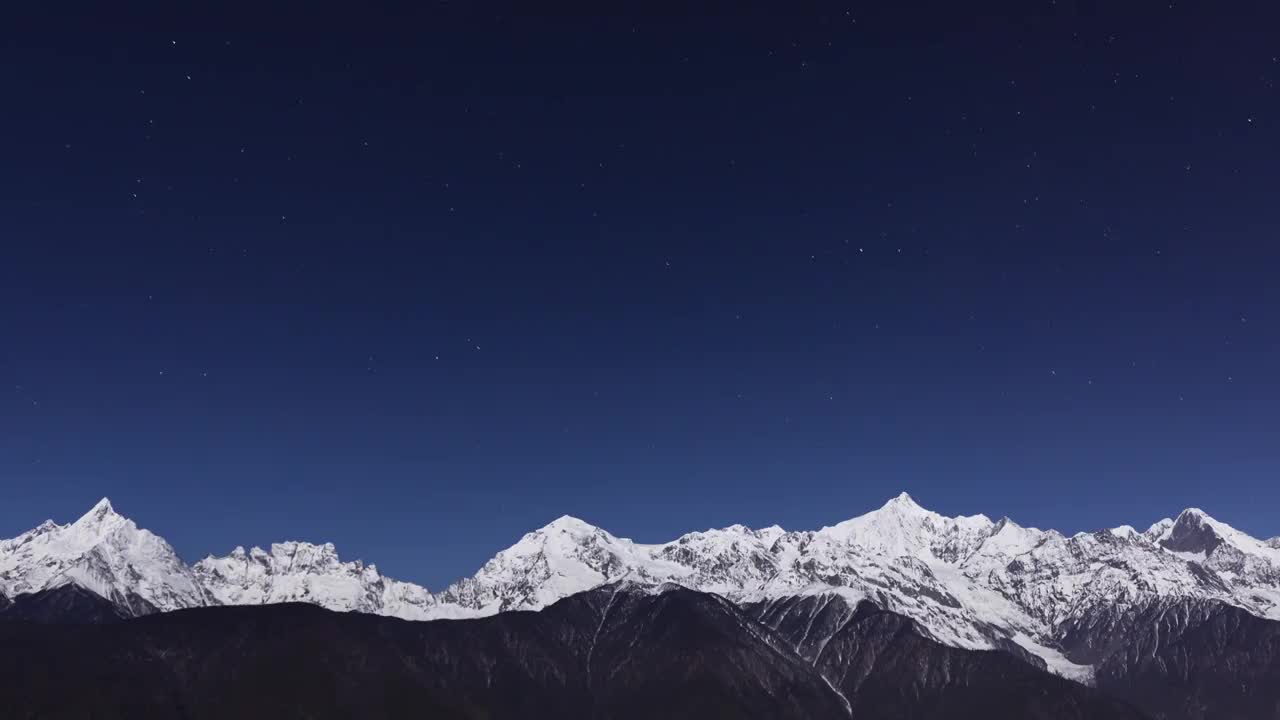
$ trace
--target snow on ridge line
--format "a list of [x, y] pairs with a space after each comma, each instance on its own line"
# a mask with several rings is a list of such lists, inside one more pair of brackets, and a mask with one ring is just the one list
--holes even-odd
[[[236, 547], [228, 556], [209, 556], [188, 567], [165, 541], [117, 514], [106, 497], [73, 524], [47, 522], [11, 540], [0, 541], [0, 593], [11, 596], [83, 577], [90, 590], [108, 597], [130, 592], [160, 610], [207, 605], [304, 601], [336, 610], [367, 612], [414, 620], [484, 616], [512, 609], [540, 609], [566, 596], [606, 583], [623, 581], [656, 588], [671, 584], [719, 594], [737, 602], [832, 592], [850, 602], [863, 598], [912, 618], [941, 641], [961, 647], [998, 647], [1010, 640], [1043, 658], [1059, 674], [1082, 678], [1087, 672], [1069, 662], [1057, 648], [1056, 629], [1106, 600], [1133, 605], [1150, 599], [1187, 597], [1219, 600], [1280, 620], [1280, 550], [1193, 509], [1154, 524], [1144, 534], [1129, 526], [1071, 536], [1020, 526], [1005, 517], [993, 523], [986, 515], [947, 517], [925, 509], [905, 492], [869, 513], [814, 531], [788, 531], [776, 526], [756, 530], [740, 525], [689, 533], [667, 543], [639, 545], [567, 514], [528, 534], [490, 560], [476, 573], [435, 594], [418, 585], [386, 577], [372, 564], [342, 560], [331, 543], [277, 542], [268, 549]], [[1143, 589], [1134, 588], [1133, 574], [1144, 578]]]

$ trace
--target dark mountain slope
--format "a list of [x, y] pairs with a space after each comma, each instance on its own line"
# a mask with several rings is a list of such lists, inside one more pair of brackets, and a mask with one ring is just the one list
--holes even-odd
[[787, 650], [777, 650], [761, 629], [720, 598], [684, 590], [648, 595], [603, 590], [574, 596], [540, 613], [508, 613], [482, 620], [411, 623], [373, 616], [335, 613], [304, 604], [211, 608], [174, 612], [101, 626], [0, 623], [0, 689], [10, 718], [334, 718], [401, 717], [456, 718], [846, 718], [844, 704], [806, 664]]
[[1047, 673], [1025, 659], [1003, 652], [973, 651], [945, 646], [925, 636], [914, 621], [864, 602], [852, 606], [838, 594], [786, 598], [748, 607], [748, 611], [783, 636], [850, 700], [854, 717], [893, 718], [941, 717], [1079, 719], [1106, 717], [1140, 718], [1143, 714], [1092, 689]]
[[69, 584], [33, 593], [20, 595], [11, 600], [0, 598], [0, 621], [16, 621], [40, 623], [81, 623], [92, 624], [122, 621], [130, 616], [127, 610], [93, 592], [76, 585]]
[[816, 661], [818, 668], [846, 695], [854, 698], [854, 716], [883, 718], [954, 717], [1066, 719], [1086, 720], [1103, 717], [1145, 718], [1145, 714], [1098, 691], [1046, 673], [1007, 653], [992, 651], [971, 651], [945, 646], [923, 636], [912, 620], [863, 604], [857, 616], [829, 641]]
[[1140, 715], [1092, 690], [1054, 677], [1003, 653], [981, 653], [945, 647], [920, 635], [909, 620], [864, 604], [842, 622], [815, 656], [817, 668], [791, 648], [796, 644], [718, 596], [681, 589], [656, 592], [618, 584], [575, 595], [540, 612], [513, 612], [479, 620], [408, 622], [368, 615], [335, 613], [300, 604], [192, 609], [101, 625], [0, 623], [0, 692], [9, 718], [360, 718], [405, 717], [477, 719], [526, 718], [795, 718], [799, 719], [928, 717], [943, 720], [1006, 718], [1128, 720]]
[[[676, 688], [697, 688], [688, 694], [690, 717], [799, 717], [820, 712], [816, 717], [846, 717], [845, 702], [825, 684], [813, 668], [768, 629], [748, 619], [738, 607], [718, 596], [681, 589], [670, 589], [655, 596], [628, 591], [625, 587], [613, 586], [600, 614], [598, 630], [587, 647], [587, 681], [597, 714], [602, 717], [665, 717], [666, 695]], [[572, 606], [560, 603], [542, 612], [558, 613]], [[605, 594], [593, 594], [597, 601]]]
[[1127, 698], [1161, 720], [1205, 720], [1216, 718], [1275, 720], [1280, 717], [1280, 623], [1259, 618], [1241, 609], [1213, 601], [1182, 600], [1157, 603], [1123, 613], [1101, 612], [1063, 629], [1064, 645], [1077, 656], [1098, 659], [1097, 685], [1114, 696]]

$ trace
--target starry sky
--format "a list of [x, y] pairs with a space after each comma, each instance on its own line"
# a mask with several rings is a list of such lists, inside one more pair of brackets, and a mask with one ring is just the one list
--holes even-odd
[[1280, 383], [1280, 44], [1275, 3], [1057, 2], [730, 4], [675, 11], [646, 3], [581, 8], [453, 2], [339, 15], [273, 9], [242, 17], [132, 14], [12, 17], [0, 47], [0, 536], [10, 537], [48, 517], [69, 522], [106, 494], [120, 511], [169, 539], [186, 559], [289, 538], [336, 542], [341, 553], [434, 588], [467, 574], [524, 533], [566, 512], [642, 542], [732, 523], [814, 529], [870, 510], [904, 489], [937, 512], [1010, 516], [1025, 524], [1071, 531], [1151, 522], [1193, 505], [1258, 536], [1280, 535]]

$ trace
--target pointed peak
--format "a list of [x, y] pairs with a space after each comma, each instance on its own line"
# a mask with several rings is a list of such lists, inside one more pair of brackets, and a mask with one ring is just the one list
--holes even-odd
[[1177, 552], [1200, 553], [1211, 553], [1224, 542], [1228, 529], [1198, 508], [1189, 508], [1182, 511], [1166, 532], [1162, 533], [1158, 543], [1169, 550]]
[[599, 529], [594, 526], [576, 517], [566, 514], [557, 518], [543, 527], [540, 531], [549, 532], [567, 532], [571, 533], [578, 532], [589, 532]]
[[1258, 539], [1210, 516], [1196, 508], [1189, 508], [1182, 512], [1157, 543], [1169, 550], [1184, 552], [1201, 552], [1212, 553], [1219, 545], [1225, 545], [1248, 555], [1265, 556], [1272, 565], [1280, 561], [1280, 555], [1275, 554], [1276, 544], [1272, 541]]
[[107, 520], [120, 517], [115, 511], [108, 497], [103, 497], [87, 512], [78, 519], [75, 524], [82, 526], [86, 524], [99, 524]]
[[893, 502], [905, 504], [916, 504], [914, 500], [908, 492], [903, 491], [889, 501]]
[[882, 509], [888, 509], [892, 508], [901, 510], [918, 511], [922, 511], [925, 509], [917, 503], [908, 493], [904, 491], [887, 502]]
[[1192, 507], [1184, 510], [1180, 513], [1174, 522], [1172, 528], [1187, 527], [1203, 528], [1207, 531], [1211, 531], [1224, 537], [1238, 533], [1235, 529], [1211, 516], [1201, 509]]
[[1003, 516], [992, 525], [991, 534], [994, 535], [1004, 531], [1006, 528], [1014, 530], [1024, 529], [1007, 515]]

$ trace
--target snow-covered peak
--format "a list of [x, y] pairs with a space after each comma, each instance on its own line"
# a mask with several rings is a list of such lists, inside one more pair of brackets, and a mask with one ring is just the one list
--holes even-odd
[[1230, 549], [1224, 552], [1237, 552], [1273, 563], [1280, 567], [1280, 554], [1270, 545], [1210, 516], [1199, 508], [1188, 508], [1182, 512], [1160, 539], [1159, 544], [1170, 551], [1211, 556], [1225, 547]]
[[[876, 544], [879, 548], [891, 550], [902, 544], [914, 546], [924, 533], [931, 529], [933, 522], [942, 520], [941, 516], [926, 510], [917, 504], [905, 492], [891, 499], [879, 508], [820, 530], [818, 534], [834, 539], [840, 539], [850, 542], [862, 541]], [[898, 554], [911, 554], [905, 551]]]
[[927, 512], [908, 493], [904, 491], [886, 502], [882, 509], [895, 508], [908, 512]]
[[225, 557], [209, 556], [196, 563], [193, 570], [216, 603], [233, 605], [287, 602], [309, 602], [332, 610], [366, 612], [412, 619], [425, 619], [435, 600], [425, 588], [384, 577], [374, 565], [359, 561], [343, 561], [332, 543], [315, 544], [296, 540], [271, 544], [268, 551], [256, 546], [247, 551], [240, 545]]
[[1205, 513], [1197, 508], [1188, 508], [1180, 513], [1168, 530], [1159, 540], [1159, 544], [1171, 551], [1206, 555], [1218, 547], [1223, 541], [1214, 521]]
[[87, 541], [94, 536], [104, 534], [115, 530], [124, 525], [133, 525], [132, 521], [117, 513], [108, 498], [104, 497], [79, 518], [69, 526], [79, 535], [85, 537]]
[[1223, 524], [1218, 521], [1202, 509], [1194, 507], [1189, 507], [1180, 512], [1174, 520], [1173, 527], [1177, 527], [1180, 525], [1202, 525], [1210, 527], [1222, 526]]
[[[316, 544], [297, 541], [291, 541], [280, 543], [273, 543], [270, 548], [270, 555], [292, 570], [330, 569], [343, 564], [333, 543]], [[356, 560], [351, 565], [358, 569], [363, 568], [363, 561]]]
[[756, 530], [740, 525], [733, 525], [728, 527], [689, 533], [671, 542], [650, 548], [649, 552], [654, 556], [679, 568], [671, 577], [703, 590], [729, 595], [740, 592], [742, 588], [758, 586], [778, 573], [781, 555], [779, 541], [789, 534], [777, 526]]
[[30, 532], [37, 534], [42, 534], [56, 530], [63, 527], [51, 519], [47, 519], [31, 531]]
[[534, 535], [539, 532], [546, 533], [567, 533], [573, 535], [583, 535], [593, 533], [600, 529], [576, 517], [567, 514], [559, 517], [542, 527], [539, 531], [535, 531]]
[[575, 554], [581, 548], [598, 548], [611, 550], [631, 544], [629, 540], [620, 540], [604, 530], [572, 516], [564, 515], [537, 530], [526, 534], [514, 545], [500, 553], [498, 557], [511, 558], [539, 555], [550, 553], [554, 555]]
[[452, 585], [440, 595], [442, 602], [474, 613], [485, 614], [512, 609], [540, 609], [566, 596], [611, 580], [629, 576], [641, 582], [654, 582], [670, 579], [671, 564], [652, 557], [647, 546], [638, 545], [627, 539], [618, 538], [603, 530], [571, 516], [563, 516], [540, 529], [525, 535], [514, 545], [500, 552], [475, 575]]
[[949, 518], [923, 508], [905, 492], [888, 501], [879, 509], [823, 529], [815, 533], [821, 539], [846, 545], [852, 551], [891, 558], [904, 557], [924, 558], [940, 554], [955, 560], [964, 557], [977, 548], [993, 530], [994, 524], [985, 515], [965, 516]]
[[786, 530], [775, 524], [753, 531], [759, 538], [768, 542], [772, 542], [787, 534]]
[[10, 597], [73, 583], [110, 599], [132, 612], [140, 613], [155, 609], [164, 610], [204, 605], [207, 596], [168, 542], [117, 513], [105, 497], [74, 522], [63, 526], [48, 520], [33, 530], [8, 541], [0, 541], [0, 593]]
[[113, 516], [119, 517], [114, 508], [109, 498], [104, 496], [76, 522], [99, 521]]
[[1153, 543], [1158, 543], [1166, 537], [1174, 522], [1173, 518], [1164, 518], [1152, 524], [1142, 535], [1144, 538]]
[[993, 525], [988, 533], [975, 550], [960, 560], [962, 566], [974, 567], [987, 563], [1007, 563], [1016, 557], [1029, 552], [1049, 538], [1062, 536], [1052, 531], [1047, 532], [1034, 528], [1026, 528], [1005, 517]]

